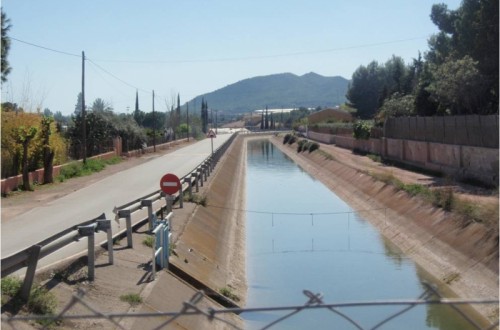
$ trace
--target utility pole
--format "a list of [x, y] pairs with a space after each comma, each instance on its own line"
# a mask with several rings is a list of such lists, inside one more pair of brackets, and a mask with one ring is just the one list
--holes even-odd
[[82, 53], [82, 104], [82, 135], [82, 139], [83, 163], [86, 164], [86, 151], [87, 153], [86, 146], [86, 120], [85, 99], [85, 55], [83, 50]]
[[186, 105], [187, 115], [187, 140], [189, 143], [189, 101]]
[[156, 152], [156, 132], [155, 128], [156, 124], [155, 117], [155, 109], [154, 104], [155, 106], [154, 99], [154, 89], [152, 92], [152, 105], [153, 123], [153, 151]]
[[216, 115], [215, 120], [215, 129], [216, 129], [215, 133], [218, 134], [217, 130], [218, 126], [218, 121], [217, 117], [218, 113], [218, 110], [215, 110]]

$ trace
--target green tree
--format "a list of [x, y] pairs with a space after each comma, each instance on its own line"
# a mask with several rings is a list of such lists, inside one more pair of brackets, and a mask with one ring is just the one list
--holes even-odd
[[376, 117], [378, 122], [383, 122], [386, 118], [390, 117], [411, 116], [415, 115], [415, 97], [411, 94], [406, 95], [398, 93], [395, 93], [385, 100]]
[[346, 96], [349, 102], [349, 105], [357, 109], [357, 116], [361, 118], [371, 118], [376, 112], [380, 100], [380, 96], [384, 86], [384, 73], [380, 65], [376, 61], [372, 61], [368, 66], [360, 66], [353, 74]]
[[8, 36], [8, 32], [11, 28], [10, 19], [6, 15], [2, 7], [1, 12], [1, 54], [1, 82], [3, 83], [7, 81], [7, 75], [11, 72], [11, 68], [7, 59], [10, 48], [11, 41]]
[[440, 33], [432, 37], [429, 42], [430, 50], [427, 56], [427, 60], [438, 66], [450, 61], [455, 61], [470, 57], [474, 62], [476, 68], [481, 75], [481, 81], [483, 88], [474, 92], [481, 93], [477, 97], [481, 99], [481, 108], [477, 109], [477, 113], [497, 113], [498, 109], [499, 55], [499, 0], [463, 0], [461, 6], [456, 10], [448, 10], [447, 6], [443, 4], [432, 6], [431, 18], [434, 23], [440, 29]]
[[456, 60], [449, 60], [437, 68], [434, 72], [434, 80], [427, 89], [435, 100], [439, 103], [441, 107], [446, 109], [445, 112], [454, 115], [459, 115], [476, 113], [480, 113], [486, 110], [485, 104], [486, 100], [483, 98], [485, 85], [483, 75], [478, 71], [477, 64], [470, 56], [466, 56], [462, 59]]

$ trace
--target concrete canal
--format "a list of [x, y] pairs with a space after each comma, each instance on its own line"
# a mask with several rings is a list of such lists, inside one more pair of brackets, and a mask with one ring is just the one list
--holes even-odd
[[[410, 299], [416, 299], [426, 290], [421, 281], [428, 281], [423, 271], [381, 236], [364, 218], [368, 212], [386, 212], [382, 209], [374, 210], [354, 210], [322, 184], [300, 168], [268, 140], [252, 140], [248, 142], [246, 184], [246, 236], [248, 296], [247, 307], [304, 305], [309, 300], [302, 291], [307, 290], [313, 293], [322, 293], [324, 303]], [[449, 307], [430, 304], [418, 306], [413, 308], [383, 325], [380, 329], [439, 329], [443, 330], [474, 329], [472, 325]], [[278, 323], [273, 329], [357, 329], [355, 325], [331, 311], [326, 309], [309, 309], [302, 311]], [[407, 306], [386, 306], [344, 307], [339, 310], [364, 328], [371, 328]], [[242, 314], [248, 329], [262, 328], [291, 311], [268, 311]]]

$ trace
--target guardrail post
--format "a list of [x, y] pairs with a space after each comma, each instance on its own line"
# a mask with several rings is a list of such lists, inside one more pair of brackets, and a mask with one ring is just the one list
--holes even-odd
[[127, 246], [131, 248], [133, 248], [132, 233], [131, 213], [130, 210], [129, 210], [123, 209], [125, 210], [119, 210], [118, 213], [119, 217], [122, 218], [126, 218], [127, 238]]
[[194, 172], [190, 175], [193, 177], [194, 175], [195, 179], [196, 191], [197, 192], [199, 192], [199, 177], [198, 172]]
[[28, 301], [30, 293], [34, 279], [39, 256], [42, 246], [40, 245], [35, 245], [31, 247], [28, 260], [27, 261], [28, 265], [26, 273], [20, 293], [20, 296], [23, 300]]
[[78, 226], [78, 233], [82, 236], [86, 236], [88, 239], [88, 261], [87, 259], [88, 267], [88, 277], [89, 281], [94, 281], [95, 277], [95, 247], [94, 249], [95, 241], [95, 231], [97, 227], [96, 223], [90, 225], [84, 226]]
[[204, 182], [203, 175], [203, 166], [200, 166], [197, 171], [198, 177], [198, 178], [200, 181], [200, 186], [203, 187], [203, 180]]
[[208, 179], [208, 167], [205, 162], [202, 166], [202, 168], [204, 175], [205, 181], [209, 180]]
[[114, 265], [113, 248], [112, 229], [111, 224], [111, 220], [107, 220], [103, 219], [104, 220], [97, 220], [97, 230], [104, 231], [106, 231], [107, 235], [107, 240], [108, 260], [110, 265]]
[[149, 230], [153, 230], [153, 203], [151, 200], [147, 200], [147, 199], [145, 200], [141, 200], [141, 206], [147, 206], [148, 208]]
[[192, 199], [192, 177], [190, 176], [187, 177], [183, 180], [188, 183], [188, 188], [189, 198]]
[[181, 185], [179, 189], [179, 204], [180, 208], [183, 208], [183, 204], [184, 192], [182, 184]]

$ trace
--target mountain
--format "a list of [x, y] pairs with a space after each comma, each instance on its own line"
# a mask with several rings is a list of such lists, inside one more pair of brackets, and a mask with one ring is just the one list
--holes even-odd
[[210, 109], [226, 111], [228, 113], [246, 113], [259, 109], [264, 109], [267, 105], [269, 109], [276, 108], [321, 107], [340, 105], [346, 101], [345, 96], [348, 86], [349, 80], [339, 76], [327, 77], [312, 72], [299, 76], [289, 73], [276, 74], [245, 79], [212, 92], [198, 96], [188, 102], [190, 109], [200, 110], [202, 98], [206, 100]]

